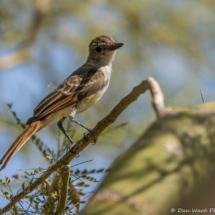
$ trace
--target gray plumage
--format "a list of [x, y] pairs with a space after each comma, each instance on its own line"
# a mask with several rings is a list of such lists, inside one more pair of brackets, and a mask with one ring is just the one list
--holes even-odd
[[90, 129], [74, 119], [74, 116], [86, 110], [95, 104], [100, 98], [106, 90], [109, 84], [112, 70], [112, 63], [114, 60], [116, 52], [123, 44], [121, 43], [117, 43], [111, 38], [107, 36], [100, 36], [91, 41], [89, 48], [89, 55], [85, 64], [75, 71], [54, 90], [40, 102], [38, 106], [34, 110], [34, 116], [28, 119], [26, 129], [22, 132], [9, 149], [0, 161], [0, 165], [2, 164], [1, 170], [6, 167], [7, 164], [15, 154], [33, 134], [54, 122], [58, 120], [58, 127], [63, 132], [73, 145], [74, 141], [69, 136], [63, 127], [62, 122], [68, 117], [74, 122], [90, 131]]

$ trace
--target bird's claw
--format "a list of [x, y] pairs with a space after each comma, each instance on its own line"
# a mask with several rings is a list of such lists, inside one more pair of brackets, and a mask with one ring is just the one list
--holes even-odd
[[[72, 143], [70, 147], [69, 146], [69, 151], [74, 154], [76, 154], [76, 153], [72, 151], [73, 146], [77, 144], [76, 143]], [[79, 153], [75, 156], [76, 158], [80, 157], [80, 153]]]
[[80, 157], [80, 153], [79, 152], [76, 156], [76, 158]]
[[69, 149], [70, 152], [74, 154], [76, 154], [76, 153], [72, 151], [72, 149], [76, 143], [73, 142], [70, 146]]
[[98, 137], [92, 141], [92, 145], [96, 145], [98, 138]]
[[[84, 138], [87, 142], [88, 140], [86, 137], [89, 132], [85, 132], [84, 134]], [[93, 144], [91, 145], [95, 145], [97, 143], [98, 137], [96, 139], [92, 141]]]

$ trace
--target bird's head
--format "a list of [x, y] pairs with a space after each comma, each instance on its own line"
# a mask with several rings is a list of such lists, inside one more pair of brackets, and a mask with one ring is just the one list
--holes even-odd
[[103, 35], [98, 37], [97, 37], [91, 41], [90, 45], [89, 46], [89, 56], [87, 60], [87, 62], [97, 63], [103, 65], [107, 65], [111, 64], [114, 60], [115, 56], [117, 50], [125, 44], [121, 43], [118, 43], [108, 36]]

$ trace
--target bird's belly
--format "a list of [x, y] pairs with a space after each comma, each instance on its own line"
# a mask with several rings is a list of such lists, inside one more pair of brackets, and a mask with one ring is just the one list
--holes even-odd
[[77, 110], [76, 114], [78, 114], [88, 109], [96, 103], [101, 97], [105, 91], [106, 91], [107, 87], [103, 87], [105, 88], [99, 91], [95, 94], [82, 100], [77, 103]]
[[43, 122], [42, 126], [41, 126], [40, 130], [45, 127], [46, 127], [51, 124], [55, 122], [56, 121], [58, 121], [64, 117], [66, 117], [67, 118], [71, 113], [73, 109], [73, 105], [71, 105], [67, 107], [58, 111], [52, 113], [47, 117], [46, 118]]
[[[106, 90], [108, 86], [108, 83], [103, 89], [92, 95], [82, 100], [77, 103], [77, 110], [75, 114], [74, 112], [74, 115], [78, 114], [88, 109], [96, 103], [101, 97]], [[43, 123], [40, 130], [43, 128], [56, 121], [59, 121], [61, 118], [66, 117], [67, 117], [72, 114], [71, 113], [73, 110], [73, 104], [69, 106], [56, 112], [50, 114]]]

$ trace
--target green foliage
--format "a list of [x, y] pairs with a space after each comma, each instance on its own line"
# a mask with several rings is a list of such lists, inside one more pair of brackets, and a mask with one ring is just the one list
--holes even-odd
[[[85, 193], [83, 189], [90, 186], [87, 182], [92, 182], [96, 183], [99, 182], [96, 178], [91, 176], [91, 174], [108, 172], [111, 169], [94, 169], [90, 171], [86, 169], [82, 170], [78, 169], [73, 169], [77, 166], [91, 161], [93, 160], [88, 160], [72, 166], [70, 168], [70, 174], [69, 181], [67, 189], [69, 194], [71, 194], [71, 189], [73, 187], [78, 196], [84, 196], [81, 200], [76, 198], [76, 202], [74, 205], [73, 196], [74, 195], [67, 195], [66, 205], [64, 210], [64, 214], [76, 214], [77, 210], [74, 208], [81, 204], [86, 204], [84, 200], [95, 191]], [[58, 182], [58, 189], [50, 192], [50, 188], [56, 175], [54, 172], [50, 178], [46, 182], [39, 185], [39, 186], [32, 194], [25, 196], [25, 198], [19, 201], [19, 203], [12, 209], [12, 213], [15, 210], [27, 214], [37, 213], [38, 214], [43, 214], [47, 203], [48, 197], [54, 199], [54, 203], [52, 206], [56, 209], [58, 204], [60, 188], [60, 182]], [[37, 175], [43, 174], [48, 168], [37, 167], [39, 168], [25, 169], [18, 170], [24, 172], [21, 174], [16, 174], [12, 176], [13, 180], [12, 183], [21, 182], [21, 189], [16, 192], [18, 193], [13, 193], [10, 185], [12, 180], [7, 177], [6, 176], [4, 181], [0, 179], [0, 183], [5, 189], [1, 189], [0, 196], [8, 200], [12, 198], [21, 191], [27, 188], [37, 179]], [[59, 141], [63, 138], [58, 137], [58, 151], [55, 153], [48, 148], [43, 142], [42, 140], [35, 135], [31, 139], [43, 156], [45, 156], [51, 165], [52, 164], [57, 161], [58, 158], [69, 149], [69, 143], [65, 137], [62, 141]], [[11, 110], [13, 104], [7, 104], [18, 125], [20, 125], [24, 130], [25, 126], [17, 116], [15, 112]], [[70, 135], [74, 134], [74, 130], [71, 127], [70, 121], [68, 124], [67, 131]], [[29, 206], [25, 209], [26, 204]]]
[[[53, 54], [57, 52], [55, 44], [60, 47], [61, 51], [65, 48], [65, 56], [76, 60], [75, 68], [73, 61], [69, 62], [66, 68], [68, 72], [63, 74], [63, 78], [72, 72], [69, 68], [74, 69], [81, 64], [77, 59], [83, 62], [86, 58], [89, 41], [100, 34], [107, 34], [118, 40], [122, 40], [125, 44], [124, 48], [117, 56], [118, 60], [114, 62], [114, 77], [106, 95], [106, 99], [96, 105], [90, 113], [86, 113], [85, 117], [88, 122], [93, 123], [107, 113], [106, 110], [111, 108], [113, 104], [111, 100], [114, 94], [114, 100], [120, 99], [124, 92], [131, 89], [131, 83], [137, 81], [150, 75], [159, 77], [159, 81], [165, 91], [167, 103], [189, 105], [199, 97], [199, 89], [200, 83], [208, 74], [203, 74], [203, 70], [211, 73], [212, 77], [214, 73], [213, 51], [213, 47], [215, 32], [213, 26], [215, 19], [214, 13], [215, 5], [214, 1], [198, 1], [194, 0], [186, 1], [177, 0], [173, 1], [166, 0], [162, 1], [150, 0], [135, 0], [131, 3], [126, 1], [119, 0], [119, 1], [108, 0], [104, 2], [100, 1], [67, 0], [45, 1], [50, 3], [48, 10], [37, 29], [32, 30], [34, 26], [34, 17], [35, 1], [17, 0], [15, 3], [11, 0], [1, 2], [0, 11], [0, 45], [6, 48], [8, 54], [11, 50], [11, 46], [15, 49], [21, 47], [32, 33], [30, 32], [35, 32], [33, 44], [33, 50], [36, 50], [36, 54], [31, 56], [33, 60], [29, 63], [38, 66], [38, 73], [45, 82], [43, 86], [47, 84], [47, 78], [56, 85], [60, 84], [59, 75], [65, 68], [63, 64], [60, 71], [53, 62]], [[169, 89], [171, 81], [168, 79], [183, 75], [180, 73], [176, 75], [168, 65], [158, 64], [159, 59], [163, 56], [168, 59], [164, 60], [164, 64], [172, 61], [171, 55], [175, 55], [181, 65], [185, 67], [186, 75], [183, 82], [178, 87], [181, 89]], [[114, 139], [121, 145], [125, 145], [127, 134], [125, 131], [122, 135], [114, 135]], [[139, 129], [138, 135], [142, 131], [140, 124], [131, 129], [134, 133]], [[6, 121], [6, 117], [2, 117], [0, 121], [3, 126], [8, 125]], [[125, 115], [125, 121], [128, 121], [127, 115], [134, 115], [135, 110], [131, 109], [130, 113]], [[186, 96], [181, 96], [183, 91], [186, 91]], [[7, 89], [0, 86], [0, 90]], [[207, 95], [205, 91], [205, 100]], [[44, 95], [38, 95], [42, 98]], [[96, 114], [92, 111], [96, 110]], [[52, 132], [56, 131], [52, 128]]]
[[[41, 76], [41, 80], [47, 80], [47, 76], [51, 76], [54, 83], [59, 85], [59, 70], [53, 62], [53, 57], [56, 53], [56, 46], [60, 47], [61, 54], [63, 48], [69, 57], [83, 62], [86, 58], [89, 41], [100, 34], [107, 34], [125, 44], [123, 51], [118, 55], [118, 59], [114, 64], [114, 77], [106, 95], [106, 99], [96, 105], [93, 110], [84, 115], [89, 124], [94, 123], [100, 119], [126, 91], [130, 90], [133, 82], [138, 82], [149, 75], [158, 76], [168, 102], [187, 105], [191, 103], [190, 98], [194, 99], [199, 98], [199, 87], [201, 82], [206, 76], [201, 70], [209, 71], [213, 77], [214, 67], [213, 57], [209, 53], [213, 53], [214, 33], [214, 17], [215, 1], [180, 1], [133, 0], [132, 2], [119, 0], [118, 1], [108, 0], [104, 2], [96, 1], [88, 1], [62, 0], [50, 1], [8, 0], [0, 2], [0, 44], [3, 51], [2, 55], [18, 50], [30, 39], [31, 44], [29, 48], [32, 55], [30, 64], [39, 68], [37, 72]], [[128, 137], [135, 134], [135, 139], [143, 130], [143, 124], [137, 115], [132, 127], [128, 128], [127, 123], [120, 123], [120, 125], [104, 131], [100, 140], [116, 145], [125, 146]], [[55, 175], [53, 175], [46, 184], [40, 186], [36, 192], [25, 199], [31, 203], [26, 211], [22, 207], [22, 202], [17, 204], [18, 210], [27, 213], [42, 211], [44, 204], [39, 201], [44, 201], [50, 196], [57, 199], [60, 195], [56, 192], [47, 192], [49, 185], [53, 182]], [[178, 95], [175, 95], [174, 90], [169, 88], [170, 84], [169, 78], [175, 79], [175, 76], [171, 76], [172, 71], [162, 64], [156, 64], [162, 56], [169, 58], [166, 62], [172, 60], [171, 55], [175, 55], [177, 59], [182, 60], [185, 67], [184, 83], [179, 86], [181, 90], [175, 89]], [[33, 135], [31, 140], [50, 164], [54, 164], [68, 149], [70, 144], [67, 138], [62, 139], [58, 133], [58, 148], [57, 152], [52, 151], [37, 135]], [[105, 170], [81, 170], [71, 167], [69, 184], [74, 184], [81, 196], [86, 194], [83, 191], [88, 182], [95, 182], [98, 180], [91, 174], [105, 172]], [[28, 187], [38, 176], [47, 170], [39, 167], [31, 170], [24, 170], [23, 174], [12, 175], [15, 181], [3, 181], [9, 190], [9, 184], [19, 181], [23, 183], [22, 187]], [[5, 114], [0, 115], [0, 124], [2, 128], [12, 133], [12, 127], [25, 129], [25, 124], [22, 123], [15, 112], [11, 110], [13, 104], [8, 104], [12, 114], [16, 121], [17, 127], [10, 121], [10, 117]], [[39, 17], [35, 10], [35, 2], [50, 2], [49, 8], [44, 17]], [[3, 85], [11, 80], [1, 78], [0, 91], [4, 94], [3, 90], [10, 91], [14, 87]], [[136, 116], [136, 109], [132, 109], [123, 116], [123, 122], [127, 122], [132, 116]], [[77, 132], [68, 121], [67, 131], [72, 138]], [[66, 69], [61, 65], [62, 70], [69, 71], [62, 76], [72, 73], [67, 68], [74, 68], [74, 62], [68, 62]], [[0, 193], [10, 199], [9, 193], [5, 191]], [[69, 213], [71, 207], [67, 201], [66, 209]], [[104, 136], [111, 133], [111, 138]], [[203, 93], [206, 101], [207, 93]], [[37, 22], [37, 17], [43, 22]], [[32, 93], [31, 87], [28, 92]], [[145, 118], [143, 123], [147, 124]], [[20, 72], [16, 69], [15, 73]]]
[[[44, 183], [39, 186], [35, 192], [30, 195], [28, 195], [21, 201], [19, 203], [20, 206], [16, 206], [19, 212], [24, 212], [30, 215], [33, 211], [39, 214], [43, 213], [45, 205], [47, 201], [47, 198], [51, 196], [52, 198], [56, 199], [56, 202], [59, 197], [59, 190], [50, 193], [49, 190], [50, 185], [53, 181], [55, 174], [53, 174], [49, 179], [48, 183]], [[83, 192], [83, 187], [89, 187], [89, 184], [87, 184], [87, 181], [94, 182], [100, 182], [94, 177], [87, 176], [94, 173], [106, 172], [110, 170], [108, 169], [106, 170], [104, 169], [88, 171], [85, 168], [84, 172], [78, 169], [74, 171], [71, 166], [71, 175], [69, 179], [68, 192], [69, 194], [71, 190], [70, 187], [75, 186], [76, 191], [80, 196], [84, 196], [81, 201], [77, 202], [80, 204], [86, 204], [84, 200], [91, 195], [95, 191], [89, 192]], [[25, 169], [24, 174], [18, 174], [11, 176], [16, 180], [22, 181], [25, 180], [22, 184], [22, 190], [26, 189], [29, 186], [37, 179], [36, 174], [43, 174], [44, 169], [38, 168], [30, 172]], [[1, 190], [0, 196], [8, 200], [14, 195], [10, 186], [10, 180], [7, 176], [4, 181], [0, 180], [0, 184], [4, 186], [5, 190]], [[70, 214], [75, 214], [74, 206], [71, 200], [72, 196], [68, 195], [66, 204], [65, 211]], [[23, 202], [28, 204], [28, 208], [24, 210]], [[58, 203], [55, 203], [54, 207], [56, 208]], [[90, 161], [85, 161], [88, 162]], [[72, 172], [77, 172], [75, 173]]]

